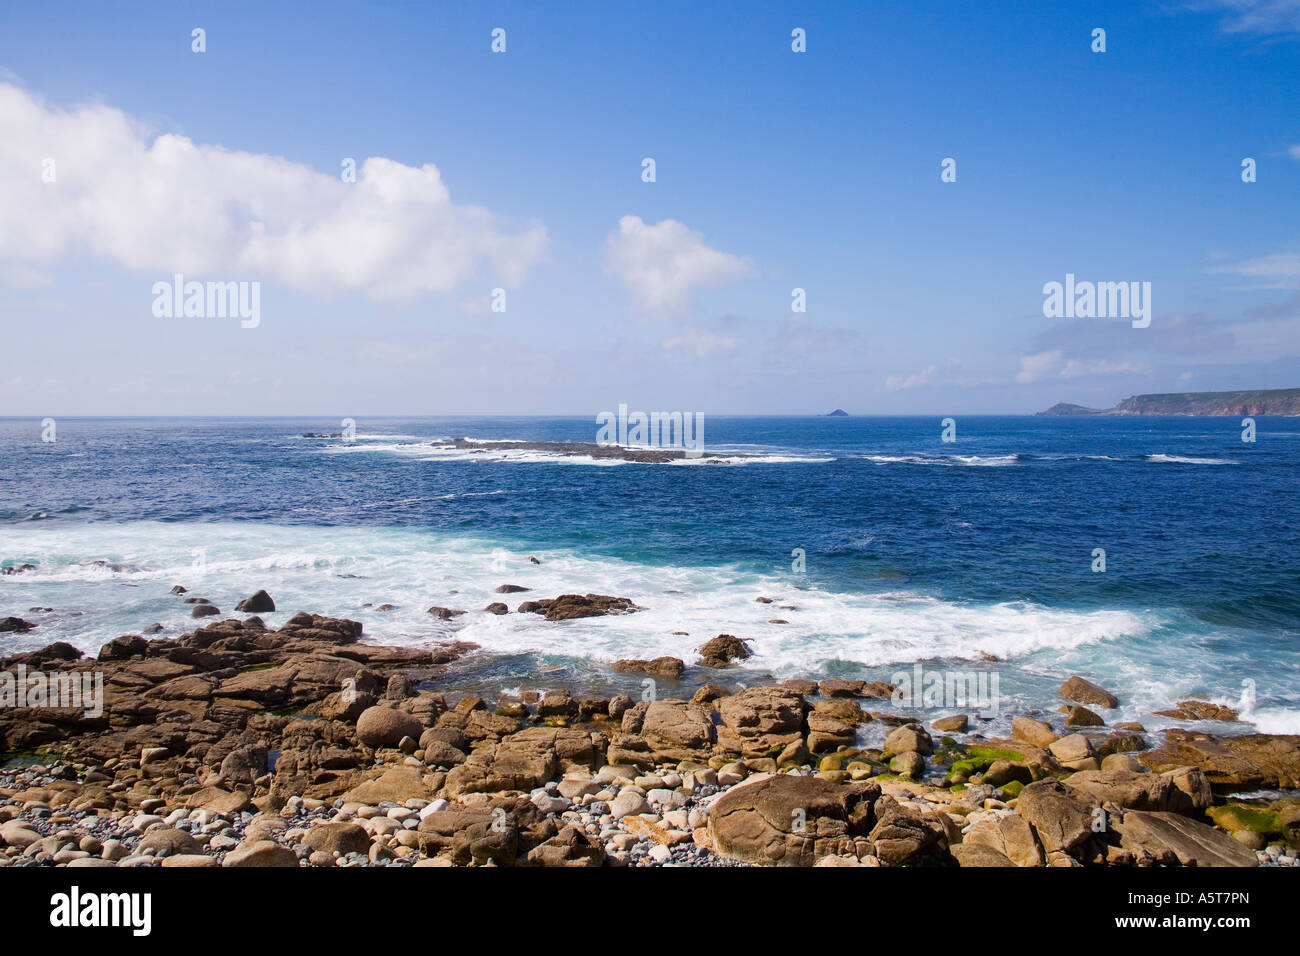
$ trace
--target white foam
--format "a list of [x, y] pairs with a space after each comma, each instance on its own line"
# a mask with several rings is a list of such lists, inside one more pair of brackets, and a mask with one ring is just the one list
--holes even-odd
[[1224, 459], [1192, 457], [1163, 454], [1150, 454], [1145, 456], [1147, 461], [1162, 463], [1170, 463], [1216, 465], [1232, 465], [1239, 463], [1235, 461]]
[[[980, 660], [983, 653], [1010, 660], [1046, 649], [1061, 650], [1143, 636], [1151, 626], [1144, 617], [1124, 611], [1073, 611], [1021, 603], [969, 604], [898, 589], [882, 594], [851, 594], [800, 586], [801, 578], [748, 571], [735, 567], [661, 567], [565, 550], [526, 552], [488, 541], [416, 529], [288, 527], [237, 523], [182, 524], [140, 523], [10, 527], [7, 553], [39, 565], [37, 572], [0, 577], [0, 595], [8, 605], [57, 607], [32, 635], [43, 644], [64, 639], [86, 651], [159, 620], [172, 635], [195, 627], [183, 600], [167, 593], [178, 582], [230, 615], [237, 601], [265, 587], [280, 609], [263, 617], [275, 627], [299, 609], [360, 619], [373, 642], [419, 645], [456, 635], [502, 653], [532, 652], [605, 660], [666, 655], [688, 658], [695, 647], [722, 632], [751, 639], [756, 655], [748, 667], [785, 676], [804, 676], [830, 660], [876, 666], [932, 658]], [[507, 599], [512, 609], [525, 600], [571, 592], [623, 595], [647, 609], [640, 613], [555, 623], [533, 614], [493, 615], [482, 610], [490, 603]], [[426, 613], [432, 604], [470, 612], [445, 623]], [[499, 584], [521, 584], [532, 591], [503, 597], [494, 590]], [[121, 571], [85, 563], [99, 557], [125, 566]], [[365, 608], [365, 603], [399, 605], [392, 613]], [[759, 594], [774, 598], [772, 605], [754, 601]]]

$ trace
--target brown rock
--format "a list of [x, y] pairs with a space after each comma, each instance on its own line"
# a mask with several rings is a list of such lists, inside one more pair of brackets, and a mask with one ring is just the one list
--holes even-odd
[[1109, 709], [1113, 709], [1119, 705], [1116, 697], [1103, 689], [1081, 677], [1076, 675], [1069, 678], [1060, 688], [1060, 695], [1066, 699], [1087, 705], [1100, 706]]

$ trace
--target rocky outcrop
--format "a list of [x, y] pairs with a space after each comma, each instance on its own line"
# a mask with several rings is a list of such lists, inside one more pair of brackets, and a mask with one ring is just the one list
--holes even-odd
[[878, 785], [867, 783], [843, 786], [814, 777], [775, 775], [729, 790], [709, 811], [709, 831], [716, 849], [727, 857], [763, 866], [811, 866], [821, 857], [843, 855], [872, 855], [866, 837], [875, 821], [871, 806], [881, 794]]
[[535, 613], [543, 615], [548, 621], [558, 621], [608, 615], [632, 613], [643, 609], [627, 598], [595, 594], [580, 595], [576, 594], [564, 594], [556, 598], [523, 602], [518, 609], [520, 613]]
[[1254, 852], [1225, 833], [1176, 813], [1128, 811], [1115, 826], [1121, 835], [1120, 846], [1133, 854], [1139, 862], [1202, 867], [1252, 867], [1258, 865]]
[[619, 660], [610, 665], [612, 670], [620, 673], [631, 674], [640, 674], [669, 679], [675, 679], [680, 678], [685, 669], [684, 661], [674, 657], [662, 656], [652, 660], [632, 659], [625, 659]]
[[791, 744], [802, 741], [807, 704], [801, 696], [781, 687], [762, 687], [745, 690], [717, 702], [722, 725], [717, 728], [717, 740], [722, 749], [748, 757], [775, 756]]
[[721, 634], [704, 644], [697, 649], [700, 656], [699, 665], [714, 668], [722, 668], [728, 666], [733, 660], [744, 660], [750, 658], [751, 652], [744, 640], [731, 635]]
[[1224, 737], [1176, 729], [1165, 732], [1165, 745], [1142, 754], [1139, 758], [1144, 765], [1156, 771], [1165, 771], [1188, 766], [1201, 768], [1214, 790], [1222, 792], [1262, 789], [1300, 789], [1300, 736], [1251, 734], [1232, 737]]

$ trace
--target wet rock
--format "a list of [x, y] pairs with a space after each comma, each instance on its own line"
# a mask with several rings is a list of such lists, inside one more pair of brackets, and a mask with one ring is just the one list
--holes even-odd
[[461, 610], [455, 610], [441, 606], [433, 606], [428, 609], [428, 613], [441, 620], [449, 620], [457, 616], [463, 615], [468, 612]]
[[1300, 736], [1255, 734], [1227, 737], [1173, 729], [1166, 732], [1164, 746], [1141, 754], [1140, 759], [1144, 765], [1157, 772], [1191, 766], [1200, 768], [1216, 791], [1227, 792], [1239, 790], [1300, 788]]
[[652, 660], [630, 659], [618, 660], [611, 665], [611, 669], [619, 673], [636, 674], [642, 674], [669, 679], [678, 679], [686, 669], [683, 661], [675, 657], [663, 656]]
[[241, 612], [258, 614], [276, 611], [275, 603], [265, 590], [259, 590], [236, 605], [236, 611]]
[[697, 649], [700, 654], [699, 665], [714, 668], [722, 668], [727, 666], [734, 660], [745, 660], [751, 656], [751, 652], [744, 641], [732, 635], [721, 634], [707, 642]]
[[565, 594], [555, 598], [524, 602], [517, 609], [522, 613], [541, 613], [548, 621], [557, 621], [607, 615], [631, 613], [643, 609], [633, 603], [630, 599], [596, 594], [579, 595], [575, 594]]
[[1080, 676], [1074, 675], [1062, 684], [1059, 692], [1063, 698], [1085, 705], [1094, 705], [1109, 709], [1114, 709], [1119, 705], [1116, 697], [1110, 693]]
[[485, 607], [485, 611], [497, 615], [503, 615], [509, 613], [509, 609], [507, 605], [501, 602], [493, 602]]

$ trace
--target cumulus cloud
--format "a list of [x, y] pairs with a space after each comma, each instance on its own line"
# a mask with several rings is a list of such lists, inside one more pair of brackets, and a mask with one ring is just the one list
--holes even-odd
[[[0, 262], [47, 266], [64, 258], [88, 253], [136, 271], [160, 273], [182, 272], [196, 279], [265, 278], [315, 295], [360, 292], [376, 300], [401, 300], [453, 290], [486, 263], [507, 283], [519, 282], [545, 254], [548, 233], [539, 223], [510, 229], [485, 208], [454, 204], [436, 166], [411, 167], [379, 156], [363, 161], [353, 184], [284, 158], [203, 145], [171, 132], [156, 136], [121, 110], [97, 104], [61, 111], [14, 84], [0, 83], [0, 163], [6, 171], [5, 200], [0, 206]], [[52, 160], [53, 183], [42, 179]]]
[[1020, 360], [1020, 370], [1014, 378], [1019, 383], [1031, 383], [1055, 379], [1070, 379], [1084, 377], [1144, 373], [1149, 370], [1146, 365], [1138, 363], [1100, 359], [1091, 360], [1067, 357], [1060, 349], [1023, 356]]
[[751, 265], [746, 259], [710, 248], [699, 234], [678, 221], [667, 218], [656, 225], [648, 225], [635, 215], [620, 218], [618, 229], [606, 237], [605, 262], [607, 271], [628, 286], [646, 307], [654, 310], [675, 311], [684, 308], [693, 289], [721, 285], [750, 273]]

